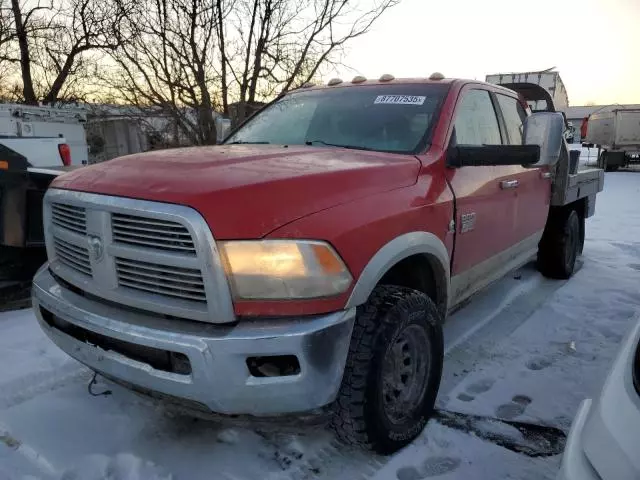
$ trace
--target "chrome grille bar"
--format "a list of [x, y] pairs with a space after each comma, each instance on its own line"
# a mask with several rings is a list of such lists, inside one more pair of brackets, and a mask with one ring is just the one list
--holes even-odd
[[81, 234], [86, 234], [86, 212], [84, 208], [58, 203], [53, 203], [51, 207], [52, 209], [52, 223], [62, 228]]
[[144, 262], [127, 259], [116, 258], [116, 266], [119, 284], [137, 289], [174, 297], [206, 302], [206, 294], [201, 273], [197, 270], [150, 264]]
[[56, 237], [54, 240], [55, 252], [60, 261], [68, 267], [86, 275], [91, 276], [92, 274], [89, 254], [88, 249], [77, 246]]
[[171, 251], [191, 255], [196, 255], [196, 250], [191, 235], [187, 229], [179, 223], [125, 214], [113, 213], [112, 218], [113, 237], [116, 242], [149, 248]]

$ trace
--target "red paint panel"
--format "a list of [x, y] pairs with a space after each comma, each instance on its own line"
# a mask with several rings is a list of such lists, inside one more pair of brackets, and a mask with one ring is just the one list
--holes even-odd
[[551, 195], [551, 180], [543, 178], [542, 174], [548, 171], [548, 167], [528, 169], [523, 168], [518, 176], [519, 186], [516, 192], [517, 196], [517, 209], [516, 213], [517, 219], [516, 234], [517, 240], [523, 240], [543, 230], [545, 227], [549, 211]]
[[[443, 176], [435, 174], [434, 170], [441, 169], [442, 165], [435, 162], [423, 169], [417, 183], [412, 186], [358, 200], [311, 215], [287, 225], [271, 233], [267, 238], [308, 238], [328, 241], [342, 257], [354, 278], [355, 282], [369, 261], [385, 244], [404, 233], [422, 231], [433, 233], [445, 243], [451, 254], [452, 236], [448, 231], [448, 225], [453, 213], [453, 198]], [[343, 308], [349, 293], [333, 299], [289, 302], [236, 302], [235, 309], [236, 315], [301, 315], [327, 312]]]
[[[516, 166], [484, 167], [465, 167], [448, 171], [448, 177], [456, 196], [457, 212], [457, 230], [456, 245], [452, 275], [457, 275], [508, 248], [515, 243], [516, 215], [516, 190], [503, 190], [500, 186], [501, 181], [515, 179], [520, 167]], [[471, 231], [461, 232], [462, 223], [461, 217], [466, 214], [475, 214], [475, 222]]]
[[53, 187], [192, 206], [203, 215], [217, 239], [235, 239], [258, 238], [283, 225], [313, 213], [374, 194], [415, 184], [421, 164], [414, 156], [332, 148], [260, 146], [225, 146], [167, 150], [129, 156], [77, 170], [60, 177], [53, 182]]

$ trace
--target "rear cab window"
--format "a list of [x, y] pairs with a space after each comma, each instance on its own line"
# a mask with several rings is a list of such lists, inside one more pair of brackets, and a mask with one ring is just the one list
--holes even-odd
[[508, 144], [513, 145], [524, 145], [524, 121], [527, 116], [527, 114], [524, 108], [516, 98], [498, 93], [496, 95], [505, 124], [507, 136]]

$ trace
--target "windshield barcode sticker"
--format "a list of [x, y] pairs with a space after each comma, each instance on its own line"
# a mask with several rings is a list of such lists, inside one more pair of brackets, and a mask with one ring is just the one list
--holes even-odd
[[426, 97], [424, 96], [398, 95], [380, 95], [375, 99], [374, 104], [392, 104], [415, 105], [423, 105], [425, 101]]

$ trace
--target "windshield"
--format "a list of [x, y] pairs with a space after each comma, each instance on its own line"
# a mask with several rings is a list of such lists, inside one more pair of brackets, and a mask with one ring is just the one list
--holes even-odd
[[400, 153], [416, 153], [428, 144], [432, 126], [438, 113], [440, 105], [448, 89], [447, 84], [397, 84], [315, 90], [292, 93], [271, 105], [249, 121], [230, 137], [224, 143], [263, 143], [287, 145], [321, 145]]

